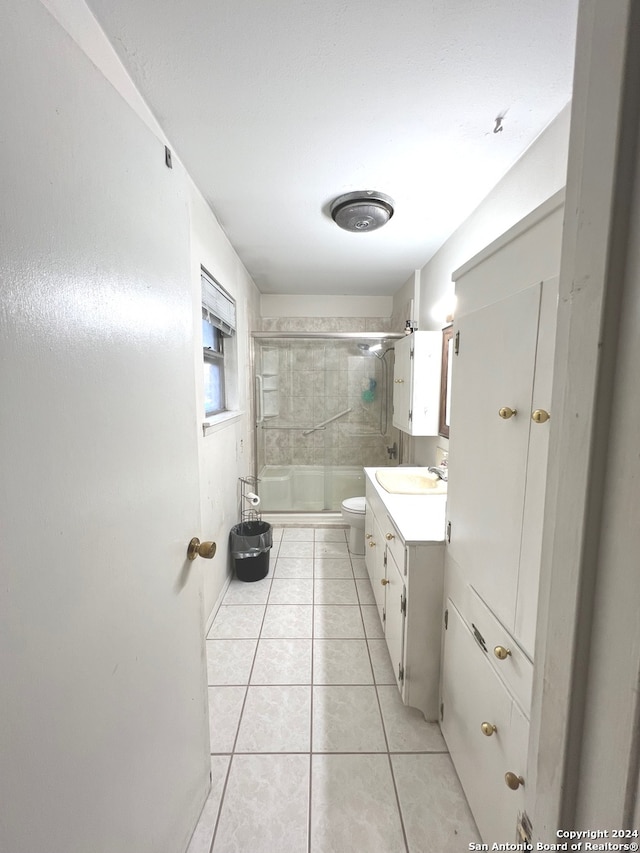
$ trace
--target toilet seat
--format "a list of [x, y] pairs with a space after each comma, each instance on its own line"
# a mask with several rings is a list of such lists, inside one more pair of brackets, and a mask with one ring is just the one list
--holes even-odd
[[342, 503], [342, 506], [348, 511], [360, 514], [365, 514], [366, 508], [366, 500], [364, 496], [360, 497], [346, 498]]

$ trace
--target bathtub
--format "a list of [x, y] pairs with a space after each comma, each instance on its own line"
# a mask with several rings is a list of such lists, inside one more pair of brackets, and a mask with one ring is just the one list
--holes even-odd
[[265, 465], [258, 474], [262, 512], [321, 512], [326, 511], [339, 512], [342, 501], [348, 497], [365, 495], [365, 480], [363, 467], [349, 467], [309, 465]]

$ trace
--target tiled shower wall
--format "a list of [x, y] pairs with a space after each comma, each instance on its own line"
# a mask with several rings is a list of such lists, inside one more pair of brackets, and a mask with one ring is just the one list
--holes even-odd
[[[277, 390], [267, 391], [265, 396], [269, 397], [262, 428], [258, 430], [258, 466], [283, 464], [349, 466], [382, 465], [389, 462], [386, 447], [393, 444], [390, 401], [384, 401], [390, 391], [393, 374], [393, 352], [386, 354], [387, 374], [385, 383], [381, 359], [359, 352], [356, 340], [294, 340], [287, 341], [264, 341], [256, 343], [256, 371], [266, 370], [260, 355], [261, 347], [271, 351], [267, 358], [273, 366], [277, 362], [277, 380], [266, 379], [266, 385], [276, 385]], [[272, 331], [385, 331], [383, 320], [366, 318], [287, 318], [270, 320], [262, 321]], [[304, 436], [302, 432], [348, 408], [353, 410], [322, 430]], [[376, 381], [372, 401], [369, 396], [370, 380]]]

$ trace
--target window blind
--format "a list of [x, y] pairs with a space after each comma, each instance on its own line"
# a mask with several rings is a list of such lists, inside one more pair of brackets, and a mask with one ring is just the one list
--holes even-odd
[[228, 336], [235, 334], [236, 326], [236, 303], [231, 297], [205, 270], [201, 268], [202, 304], [202, 317]]

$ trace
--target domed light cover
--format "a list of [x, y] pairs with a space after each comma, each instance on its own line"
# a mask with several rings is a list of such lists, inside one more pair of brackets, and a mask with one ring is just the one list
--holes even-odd
[[385, 225], [394, 214], [394, 200], [383, 193], [375, 191], [356, 191], [338, 197], [331, 203], [331, 214], [334, 221], [342, 228], [351, 232], [364, 232], [373, 231]]

